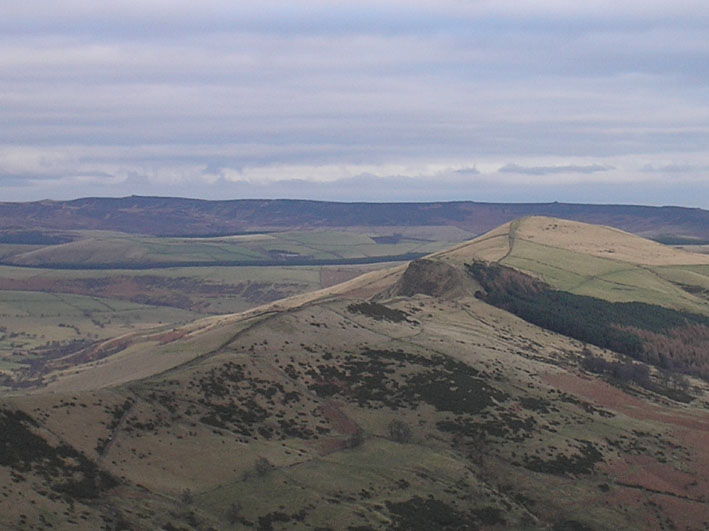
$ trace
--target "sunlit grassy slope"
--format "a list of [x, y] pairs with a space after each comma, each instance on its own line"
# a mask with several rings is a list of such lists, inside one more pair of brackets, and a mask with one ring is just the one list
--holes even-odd
[[709, 314], [709, 256], [672, 248], [615, 229], [576, 222], [540, 217], [531, 217], [507, 224], [473, 241], [435, 255], [441, 260], [457, 263], [483, 260], [501, 263], [540, 278], [555, 288], [576, 294], [591, 296], [615, 302], [639, 301], [687, 311]]

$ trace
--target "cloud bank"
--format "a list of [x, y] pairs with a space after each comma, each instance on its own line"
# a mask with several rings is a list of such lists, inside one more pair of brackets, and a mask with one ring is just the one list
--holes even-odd
[[30, 1], [6, 5], [0, 24], [0, 97], [4, 121], [0, 133], [0, 201], [101, 195], [152, 194], [203, 197], [307, 197], [343, 200], [421, 200], [432, 199], [521, 200], [674, 203], [709, 208], [706, 140], [709, 136], [709, 4], [692, 0], [674, 6], [660, 0], [584, 3], [553, 1], [421, 2], [415, 7], [400, 1], [257, 3], [160, 1], [103, 4], [69, 1], [51, 4]]

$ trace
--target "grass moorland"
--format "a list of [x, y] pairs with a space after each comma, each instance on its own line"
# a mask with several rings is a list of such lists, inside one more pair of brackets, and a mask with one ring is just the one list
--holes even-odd
[[[705, 443], [709, 428], [709, 386], [700, 378], [688, 377], [689, 400], [675, 401], [658, 369], [614, 352], [537, 327], [474, 296], [482, 285], [464, 271], [483, 253], [505, 263], [517, 245], [507, 228], [497, 233], [406, 267], [373, 272], [349, 282], [233, 315], [207, 317], [186, 325], [134, 332], [52, 360], [35, 374], [36, 387], [7, 393], [1, 404], [1, 524], [9, 528], [304, 529], [704, 529], [709, 521], [709, 449]], [[589, 357], [614, 364], [644, 367], [655, 387], [586, 368]], [[672, 262], [667, 256], [659, 267], [674, 271], [665, 282], [695, 285], [706, 266]], [[639, 248], [641, 257], [656, 248]], [[665, 306], [684, 304], [679, 298]]]

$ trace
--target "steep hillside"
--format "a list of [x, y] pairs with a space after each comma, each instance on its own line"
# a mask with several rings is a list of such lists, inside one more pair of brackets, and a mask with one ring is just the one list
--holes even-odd
[[[203, 319], [189, 325], [126, 335], [37, 367], [34, 388], [6, 394], [0, 403], [1, 527], [47, 529], [434, 529], [705, 529], [709, 523], [709, 446], [709, 385], [699, 377], [669, 378], [656, 366], [530, 323], [497, 306], [496, 294], [510, 295], [504, 302], [551, 291], [555, 277], [545, 273], [553, 265], [575, 269], [561, 261], [534, 261], [526, 253], [531, 243], [577, 259], [608, 261], [632, 271], [675, 267], [672, 283], [703, 276], [703, 264], [636, 240], [604, 238], [608, 229], [568, 225], [557, 220], [531, 219], [512, 224], [469, 243], [409, 265], [371, 273], [343, 284], [238, 314]], [[507, 261], [526, 259], [542, 271], [506, 268]], [[623, 250], [623, 261], [593, 255], [599, 249]], [[662, 310], [677, 315], [685, 299], [678, 298]], [[575, 247], [582, 233], [591, 235], [583, 249]], [[575, 229], [576, 235], [566, 240], [557, 233]], [[593, 299], [614, 306], [610, 297]]]

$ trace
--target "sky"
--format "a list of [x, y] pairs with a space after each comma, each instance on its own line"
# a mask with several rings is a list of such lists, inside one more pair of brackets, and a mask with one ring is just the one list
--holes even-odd
[[0, 0], [0, 202], [99, 196], [156, 195], [212, 199], [295, 198], [347, 201], [424, 201], [561, 202], [672, 205], [709, 208], [709, 3], [704, 0], [593, 0], [585, 3], [563, 0], [274, 1], [212, 1], [156, 0], [97, 2], [62, 0], [52, 2]]

